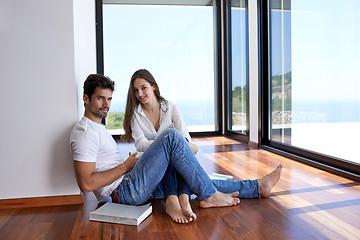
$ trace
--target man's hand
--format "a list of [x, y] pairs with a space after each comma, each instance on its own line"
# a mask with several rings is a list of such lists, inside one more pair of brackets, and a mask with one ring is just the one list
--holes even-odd
[[140, 157], [135, 155], [137, 155], [137, 152], [131, 154], [129, 151], [129, 156], [126, 160], [123, 165], [126, 167], [128, 173], [129, 172], [131, 171], [138, 160], [139, 158]]

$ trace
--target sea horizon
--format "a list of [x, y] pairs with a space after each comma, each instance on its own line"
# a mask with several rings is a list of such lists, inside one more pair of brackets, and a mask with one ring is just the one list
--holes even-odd
[[[293, 117], [292, 122], [302, 122], [306, 123], [313, 122], [326, 122], [330, 123], [343, 122], [360, 122], [360, 103], [355, 100], [329, 101], [303, 101], [300, 103], [295, 103], [290, 111], [284, 111], [292, 113]], [[180, 101], [174, 102], [179, 109], [187, 126], [198, 125], [215, 125], [215, 105], [213, 101], [208, 101]], [[124, 112], [125, 110], [126, 102], [118, 101], [113, 101], [109, 112]], [[316, 119], [312, 118], [317, 115]], [[303, 116], [300, 119], [299, 116]], [[307, 114], [309, 118], [306, 117]]]

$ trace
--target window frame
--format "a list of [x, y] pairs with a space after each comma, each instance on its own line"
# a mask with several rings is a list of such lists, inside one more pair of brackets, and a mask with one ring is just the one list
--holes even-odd
[[226, 0], [224, 8], [224, 27], [223, 25], [224, 33], [224, 61], [225, 69], [224, 73], [225, 85], [225, 123], [225, 135], [245, 142], [249, 142], [250, 129], [249, 118], [249, 89], [249, 32], [248, 17], [249, 19], [248, 10], [248, 0], [245, 0], [246, 16], [246, 40], [246, 67], [247, 71], [246, 76], [246, 89], [247, 93], [246, 100], [246, 127], [245, 134], [240, 132], [235, 131], [231, 129], [232, 123], [232, 67], [231, 36], [231, 0]]
[[[215, 51], [214, 60], [214, 109], [215, 131], [195, 132], [190, 132], [192, 136], [208, 136], [221, 135], [223, 128], [223, 119], [222, 121], [223, 107], [222, 94], [223, 90], [222, 85], [222, 67], [223, 63], [222, 50], [222, 38], [221, 34], [222, 30], [221, 12], [222, 6], [222, 0], [213, 1], [214, 17], [214, 47]], [[97, 70], [97, 74], [104, 74], [104, 63], [103, 28], [103, 5], [106, 0], [95, 0], [96, 41]], [[114, 138], [119, 139], [122, 135], [113, 135]], [[102, 123], [105, 124], [105, 119], [106, 118], [102, 119]]]
[[259, 117], [260, 121], [259, 142], [259, 146], [262, 148], [298, 161], [344, 177], [359, 181], [360, 179], [360, 165], [349, 161], [304, 149], [270, 140], [271, 120], [271, 86], [270, 82], [271, 76], [271, 40], [270, 36], [271, 32], [271, 19], [270, 4], [269, 0], [264, 1], [260, 0], [257, 0], [258, 8], [258, 25], [259, 47]]

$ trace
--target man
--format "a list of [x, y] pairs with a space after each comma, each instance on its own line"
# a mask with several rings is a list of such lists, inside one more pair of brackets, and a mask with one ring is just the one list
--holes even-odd
[[[83, 97], [85, 108], [85, 113], [83, 118], [75, 124], [70, 137], [70, 145], [73, 156], [76, 178], [81, 191], [85, 193], [93, 191], [98, 200], [102, 200], [111, 195], [114, 202], [133, 205], [139, 205], [151, 198], [162, 198], [161, 181], [169, 165], [173, 165], [175, 170], [180, 174], [200, 200], [200, 207], [206, 208], [215, 207], [234, 206], [240, 203], [240, 198], [268, 197], [272, 188], [280, 178], [282, 168], [281, 164], [271, 173], [257, 180], [231, 181], [211, 180], [198, 162], [186, 141], [178, 131], [174, 129], [165, 130], [139, 158], [136, 153], [132, 154], [124, 161], [118, 152], [116, 143], [101, 122], [102, 118], [106, 117], [110, 107], [115, 83], [101, 74], [92, 74], [85, 80]], [[181, 223], [189, 222], [197, 217], [190, 213], [185, 219], [180, 220]]]

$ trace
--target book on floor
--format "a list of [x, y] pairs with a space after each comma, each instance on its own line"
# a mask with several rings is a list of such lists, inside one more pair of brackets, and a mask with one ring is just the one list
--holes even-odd
[[210, 173], [212, 174], [208, 174], [210, 178], [210, 179], [215, 180], [226, 180], [231, 179], [234, 177], [230, 175], [221, 174], [217, 173]]
[[134, 225], [138, 226], [144, 219], [152, 213], [152, 208], [151, 204], [149, 204], [138, 206], [127, 205], [115, 203], [107, 202], [102, 206], [94, 211], [90, 212], [90, 220], [95, 221], [99, 221], [112, 223], [116, 223], [130, 225]]

